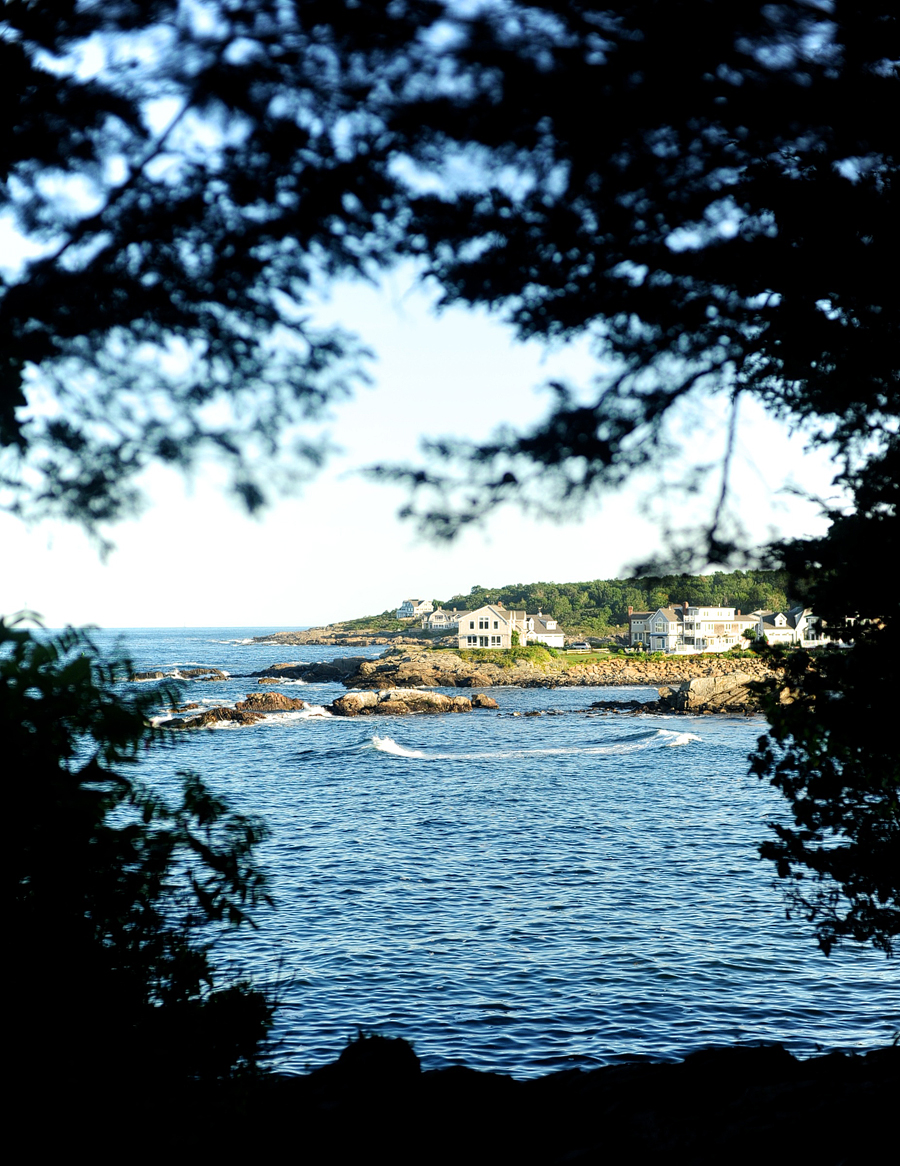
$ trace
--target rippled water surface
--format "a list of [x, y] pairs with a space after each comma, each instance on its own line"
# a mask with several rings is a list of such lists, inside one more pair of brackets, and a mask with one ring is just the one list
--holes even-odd
[[[676, 1058], [700, 1046], [774, 1039], [803, 1055], [822, 1047], [867, 1047], [890, 1042], [900, 1025], [897, 962], [859, 948], [823, 958], [803, 921], [786, 921], [781, 895], [756, 850], [770, 819], [784, 815], [781, 799], [746, 771], [746, 757], [765, 723], [755, 718], [673, 718], [585, 713], [592, 700], [657, 694], [649, 689], [492, 690], [501, 710], [431, 717], [340, 719], [318, 715], [318, 709], [343, 691], [338, 685], [285, 685], [281, 690], [309, 701], [310, 709], [248, 727], [198, 731], [146, 762], [146, 774], [164, 783], [176, 768], [195, 767], [239, 809], [261, 814], [272, 830], [261, 856], [270, 872], [278, 910], [260, 915], [258, 932], [240, 932], [224, 946], [221, 957], [263, 982], [281, 983], [275, 1064], [291, 1072], [331, 1059], [359, 1027], [410, 1038], [427, 1068], [455, 1062], [527, 1076], [568, 1064], [588, 1066], [636, 1056]], [[226, 684], [192, 684], [188, 698], [215, 705], [238, 699], [257, 685], [236, 675], [279, 661], [333, 658], [335, 649], [260, 646], [241, 643], [259, 629], [185, 629], [124, 632], [138, 668], [211, 663], [233, 673]], [[381, 648], [350, 650], [374, 657]], [[539, 708], [546, 715], [513, 717]]]

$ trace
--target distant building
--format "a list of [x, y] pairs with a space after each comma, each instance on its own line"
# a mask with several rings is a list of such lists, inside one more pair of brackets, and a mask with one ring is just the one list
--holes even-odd
[[525, 643], [527, 632], [525, 611], [510, 611], [499, 605], [486, 605], [467, 613], [458, 625], [458, 645], [460, 649], [485, 648], [508, 649], [513, 646], [512, 638], [514, 633], [518, 634], [520, 643]]
[[405, 599], [397, 610], [397, 618], [412, 618], [421, 617], [434, 611], [434, 606], [432, 602], [428, 600], [418, 599]]
[[455, 608], [448, 612], [441, 607], [422, 617], [422, 627], [431, 630], [450, 630], [459, 626], [460, 619], [467, 615], [467, 612], [460, 612]]
[[718, 606], [692, 606], [685, 600], [681, 605], [661, 608], [652, 613], [629, 610], [629, 637], [632, 647], [640, 643], [646, 650], [689, 654], [701, 652], [726, 651], [744, 643], [743, 632], [749, 629], [757, 630], [760, 613], [743, 614], [732, 607]]
[[525, 619], [526, 625], [526, 642], [539, 642], [554, 648], [563, 648], [565, 643], [565, 636], [563, 630], [558, 627], [556, 620], [539, 612], [535, 615], [526, 615]]
[[754, 613], [758, 618], [756, 630], [758, 637], [764, 639], [771, 645], [780, 644], [794, 646], [815, 646], [829, 642], [827, 636], [823, 635], [818, 620], [812, 613], [811, 609], [798, 605], [784, 611], [760, 612]]
[[552, 647], [564, 647], [565, 634], [553, 618], [540, 612], [535, 615], [529, 615], [523, 610], [508, 610], [498, 603], [484, 606], [461, 615], [458, 630], [458, 645], [460, 649], [484, 648], [507, 649], [513, 647], [513, 635], [517, 635], [519, 644], [524, 645], [530, 642], [540, 642]]
[[629, 632], [629, 646], [638, 646], [649, 647], [650, 621], [655, 613], [651, 611], [635, 612], [632, 606], [628, 606]]

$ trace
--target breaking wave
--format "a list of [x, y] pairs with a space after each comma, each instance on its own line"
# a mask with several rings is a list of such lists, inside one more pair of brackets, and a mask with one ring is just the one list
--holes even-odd
[[418, 759], [425, 759], [427, 755], [422, 751], [409, 749], [399, 744], [392, 738], [388, 736], [380, 737], [376, 735], [371, 738], [371, 745], [377, 750], [394, 756]]
[[476, 752], [434, 752], [428, 753], [403, 746], [390, 737], [374, 736], [362, 746], [397, 757], [421, 760], [477, 761], [498, 760], [546, 756], [585, 756], [622, 755], [655, 748], [683, 747], [703, 740], [695, 734], [664, 729], [636, 733], [621, 739], [590, 744], [554, 747], [491, 750]]

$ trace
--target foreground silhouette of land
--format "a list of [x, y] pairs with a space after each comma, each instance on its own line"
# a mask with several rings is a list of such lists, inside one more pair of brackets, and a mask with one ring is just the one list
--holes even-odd
[[[122, 1104], [111, 1107], [109, 1093], [86, 1092], [81, 1103], [88, 1110], [55, 1124], [36, 1118], [28, 1123], [32, 1152], [64, 1145], [70, 1153], [88, 1133], [110, 1151], [116, 1145], [150, 1158], [177, 1148], [178, 1160], [319, 1163], [629, 1163], [638, 1162], [865, 1164], [888, 1159], [896, 1134], [896, 1109], [900, 1088], [900, 1048], [891, 1047], [859, 1055], [830, 1054], [800, 1061], [779, 1046], [737, 1047], [699, 1051], [678, 1064], [626, 1063], [590, 1071], [569, 1070], [523, 1081], [461, 1067], [424, 1072], [407, 1042], [374, 1036], [353, 1041], [335, 1062], [300, 1077], [269, 1075], [253, 1080], [139, 1098], [124, 1083]], [[49, 1098], [35, 1098], [40, 1109]]]

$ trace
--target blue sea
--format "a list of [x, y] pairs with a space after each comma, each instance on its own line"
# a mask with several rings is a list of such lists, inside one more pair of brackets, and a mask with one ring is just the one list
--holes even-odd
[[[566, 1067], [591, 1067], [628, 1059], [674, 1060], [702, 1047], [777, 1040], [800, 1056], [831, 1049], [859, 1050], [884, 1045], [900, 1031], [900, 983], [896, 961], [857, 946], [823, 957], [805, 920], [788, 918], [771, 866], [757, 857], [769, 821], [787, 818], [781, 797], [747, 772], [747, 756], [766, 724], [761, 718], [636, 716], [585, 712], [595, 699], [655, 699], [648, 688], [492, 689], [500, 710], [425, 717], [334, 719], [323, 712], [342, 686], [287, 683], [271, 688], [305, 700], [309, 707], [247, 727], [224, 726], [187, 733], [141, 762], [144, 778], [165, 787], [178, 769], [194, 768], [237, 809], [262, 816], [272, 833], [260, 850], [277, 906], [257, 914], [258, 930], [243, 929], [219, 943], [217, 957], [226, 971], [274, 988], [281, 1002], [269, 1062], [280, 1071], [297, 1074], [334, 1058], [359, 1029], [411, 1040], [426, 1069], [455, 1063], [527, 1077]], [[139, 670], [214, 665], [230, 673], [228, 682], [185, 684], [185, 699], [209, 706], [230, 703], [260, 688], [243, 675], [277, 662], [333, 659], [341, 649], [252, 644], [265, 628], [184, 628], [95, 632], [102, 646], [124, 645]], [[348, 649], [348, 654], [376, 657], [383, 648]]]

